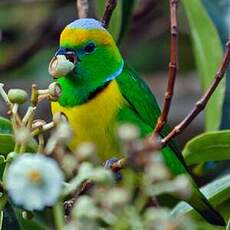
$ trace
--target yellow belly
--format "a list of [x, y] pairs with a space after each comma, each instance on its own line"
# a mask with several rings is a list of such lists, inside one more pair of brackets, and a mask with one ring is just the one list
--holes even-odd
[[115, 155], [119, 154], [119, 147], [116, 138], [115, 129], [116, 123], [115, 119], [118, 112], [121, 107], [126, 103], [120, 92], [119, 88], [115, 80], [114, 80], [99, 94], [94, 98], [88, 102], [82, 105], [74, 107], [63, 107], [57, 102], [53, 102], [51, 105], [52, 113], [62, 112], [66, 115], [73, 130], [74, 135], [72, 140], [69, 146], [73, 152], [79, 144], [86, 142], [90, 142], [94, 143], [97, 149], [97, 154], [102, 160], [106, 160]]

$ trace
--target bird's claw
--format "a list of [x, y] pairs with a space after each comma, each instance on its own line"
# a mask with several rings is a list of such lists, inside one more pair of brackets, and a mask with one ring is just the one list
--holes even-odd
[[[117, 162], [119, 159], [114, 157], [108, 160], [104, 163], [104, 167], [108, 169], [112, 169], [113, 164]], [[121, 175], [120, 171], [113, 171], [113, 172], [115, 179], [117, 182], [122, 180], [122, 173]]]

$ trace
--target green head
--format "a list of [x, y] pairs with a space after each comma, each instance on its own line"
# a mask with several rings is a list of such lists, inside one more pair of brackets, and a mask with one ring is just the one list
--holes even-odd
[[102, 26], [100, 22], [93, 19], [79, 19], [67, 25], [61, 34], [60, 41], [60, 48], [56, 53], [50, 64], [49, 71], [57, 80], [63, 90], [58, 102], [63, 106], [73, 106], [82, 104], [87, 101], [99, 90], [106, 86], [110, 81], [118, 76], [122, 72], [123, 66], [123, 60], [114, 40], [108, 31], [104, 28]]

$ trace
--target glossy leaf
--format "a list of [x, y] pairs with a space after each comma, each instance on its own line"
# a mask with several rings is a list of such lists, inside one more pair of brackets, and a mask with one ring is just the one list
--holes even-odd
[[14, 141], [13, 141], [11, 133], [12, 133], [12, 126], [10, 121], [9, 120], [2, 117], [0, 117], [0, 154], [4, 154], [4, 155], [8, 153], [14, 149]]
[[130, 1], [123, 0], [122, 3], [122, 20], [119, 36], [118, 40], [118, 44], [120, 44], [126, 33], [127, 33], [130, 20], [131, 16], [132, 16], [132, 12], [136, 1], [134, 0], [128, 0]]
[[8, 154], [9, 152], [13, 151], [14, 147], [14, 141], [12, 135], [8, 134], [0, 134], [0, 153], [4, 155]]
[[[223, 0], [219, 1], [213, 0], [202, 0], [202, 2], [207, 10], [212, 20], [216, 26], [217, 29], [222, 42], [222, 46], [224, 47], [228, 38], [228, 35], [230, 31], [230, 20], [229, 16], [230, 2], [229, 0]], [[222, 120], [220, 129], [229, 129], [230, 127], [230, 66], [228, 69], [227, 76], [226, 89], [224, 102]]]
[[211, 18], [215, 25], [218, 31], [223, 45], [225, 44], [228, 38], [229, 28], [229, 24], [230, 22], [229, 17], [230, 1], [228, 0], [222, 0], [218, 1], [214, 0], [201, 0], [203, 4]]
[[[6, 155], [10, 152], [14, 150], [14, 147], [15, 143], [13, 139], [13, 136], [9, 134], [0, 134], [0, 154]], [[35, 152], [37, 147], [37, 144], [35, 140], [33, 138], [29, 143], [27, 149], [28, 152]]]
[[22, 210], [14, 207], [11, 203], [8, 202], [4, 210], [3, 229], [12, 229], [17, 230], [21, 229], [26, 230], [32, 230], [30, 229], [37, 230], [46, 230], [50, 229], [45, 224], [41, 222], [35, 217], [30, 220], [26, 219], [22, 217]]
[[3, 211], [1, 211], [0, 214], [0, 229], [2, 229], [3, 217], [4, 219]]
[[29, 230], [33, 229], [34, 230], [47, 230], [51, 229], [42, 222], [38, 221], [37, 217], [36, 219], [35, 217], [30, 220], [26, 219], [22, 217], [22, 210], [18, 209], [15, 208], [15, 213], [18, 221], [21, 228], [22, 229]]
[[21, 229], [19, 225], [18, 221], [13, 208], [11, 204], [8, 202], [5, 207], [3, 211], [4, 218], [3, 219], [3, 229], [8, 229], [19, 230]]
[[2, 155], [0, 155], [0, 165], [4, 163], [5, 163], [5, 157]]
[[4, 192], [5, 193], [1, 194], [0, 201], [0, 210], [1, 212], [4, 208], [6, 204], [8, 199], [8, 195]]
[[208, 161], [215, 161], [230, 160], [230, 130], [225, 130], [227, 131], [221, 131], [205, 133], [198, 136], [189, 141], [186, 145], [183, 151], [183, 154], [188, 165], [199, 164], [204, 163]]
[[0, 118], [0, 134], [11, 134], [12, 132], [12, 127], [11, 123], [8, 119], [1, 117]]
[[226, 230], [230, 230], [230, 219], [229, 219], [226, 229]]
[[[215, 207], [219, 206], [230, 199], [230, 175], [227, 175], [213, 182], [202, 188], [201, 189], [202, 193], [207, 197], [211, 204]], [[172, 210], [171, 214], [174, 216], [180, 216], [190, 214], [194, 214], [195, 212], [193, 208], [186, 203], [185, 202], [181, 202]]]
[[[194, 49], [194, 53], [199, 73], [203, 92], [207, 89], [213, 79], [223, 57], [223, 52], [221, 42], [216, 29], [203, 5], [201, 1], [195, 0], [182, 0], [183, 5], [189, 22], [193, 44]], [[225, 80], [223, 80], [217, 89], [209, 102], [205, 111], [205, 126], [207, 131], [213, 131], [218, 130], [220, 124], [222, 113], [222, 108], [224, 96], [225, 86]]]

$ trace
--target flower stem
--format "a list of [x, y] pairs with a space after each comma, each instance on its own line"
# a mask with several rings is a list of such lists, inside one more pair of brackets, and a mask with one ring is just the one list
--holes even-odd
[[54, 205], [53, 210], [54, 220], [55, 226], [55, 230], [61, 230], [63, 229], [64, 221], [64, 217], [63, 206], [61, 202], [59, 201]]
[[14, 152], [19, 153], [20, 145], [21, 144], [15, 143]]
[[25, 153], [27, 144], [26, 143], [22, 143], [24, 144], [21, 144], [19, 151], [19, 153]]

